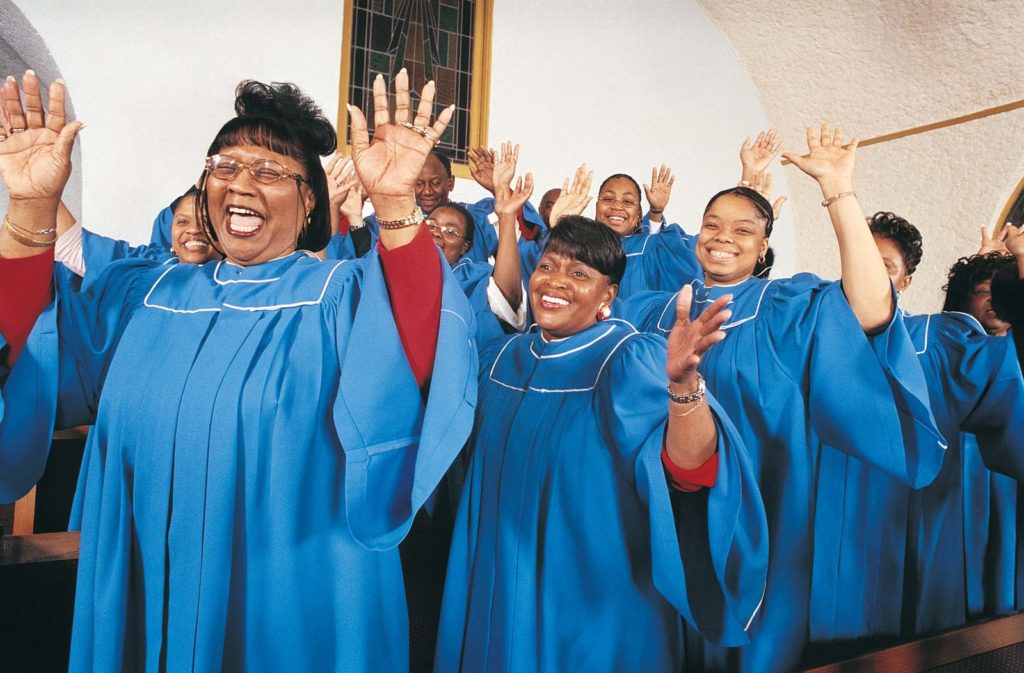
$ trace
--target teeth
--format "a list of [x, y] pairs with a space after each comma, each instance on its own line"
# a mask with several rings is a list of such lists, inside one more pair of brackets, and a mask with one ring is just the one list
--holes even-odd
[[564, 299], [559, 298], [546, 295], [542, 295], [542, 301], [549, 303], [566, 306], [568, 306], [570, 302]]
[[256, 211], [249, 209], [239, 207], [235, 206], [228, 206], [228, 212], [233, 214], [237, 214], [249, 216], [253, 216], [262, 217], [262, 215]]
[[198, 240], [190, 240], [184, 243], [184, 247], [188, 250], [193, 251], [204, 250], [209, 246], [206, 242]]
[[713, 259], [724, 260], [728, 260], [733, 258], [737, 256], [736, 253], [732, 253], [723, 251], [716, 250], [712, 250], [708, 252]]
[[259, 228], [260, 224], [251, 224], [233, 223], [231, 228], [236, 231], [246, 233], [250, 233], [255, 231]]

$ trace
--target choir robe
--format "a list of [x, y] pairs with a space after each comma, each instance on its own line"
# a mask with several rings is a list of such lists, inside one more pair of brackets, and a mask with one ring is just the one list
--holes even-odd
[[651, 233], [649, 224], [643, 223], [638, 232], [621, 238], [627, 261], [625, 272], [619, 286], [618, 297], [623, 300], [645, 291], [658, 291], [675, 292], [683, 285], [704, 275], [695, 253], [695, 237], [688, 235], [677, 224], [666, 225], [657, 233]]
[[[973, 317], [960, 312], [904, 317], [925, 376], [934, 417], [948, 443], [941, 469], [934, 482], [919, 491], [833, 449], [825, 448], [820, 469], [810, 639], [820, 641], [876, 636], [913, 636], [961, 625], [970, 619], [1007, 612], [1013, 607], [1016, 514], [1015, 481], [989, 470], [986, 463], [1006, 474], [1020, 475], [1024, 459], [1024, 388], [1010, 341], [989, 337]], [[828, 499], [838, 483], [845, 484], [842, 499]], [[964, 430], [979, 432], [980, 443]]]
[[767, 557], [765, 515], [742, 443], [716, 401], [707, 396], [718, 428], [718, 475], [714, 487], [693, 493], [670, 492], [661, 458], [668, 411], [665, 340], [611, 319], [563, 340], [547, 341], [536, 328], [487, 349], [480, 370], [480, 395], [466, 481], [459, 504], [445, 585], [436, 667], [437, 671], [559, 671], [612, 670], [679, 671], [682, 664], [681, 615], [710, 638], [734, 645], [746, 642], [745, 631], [762, 599]]
[[82, 253], [85, 266], [85, 274], [83, 279], [86, 283], [101, 275], [107, 266], [117, 260], [127, 258], [139, 258], [148, 259], [163, 263], [172, 260], [175, 256], [170, 247], [160, 247], [154, 244], [133, 246], [126, 241], [110, 238], [82, 228]]
[[12, 371], [3, 371], [0, 428], [0, 499], [7, 501], [31, 487], [40, 474], [54, 425], [96, 421], [88, 440], [73, 511], [73, 524], [82, 531], [71, 655], [71, 671], [173, 670], [348, 671], [407, 670], [408, 629], [400, 560], [395, 548], [469, 435], [477, 389], [472, 313], [449, 272], [443, 271], [439, 332], [429, 395], [425, 404], [397, 332], [377, 252], [357, 262], [322, 262], [300, 252], [256, 266], [158, 264], [141, 258], [116, 261], [84, 292], [69, 291], [67, 275], [55, 269], [55, 301], [40, 315]]
[[[721, 295], [732, 294], [731, 317], [723, 327], [727, 337], [704, 355], [700, 367], [710, 389], [736, 424], [751, 454], [768, 517], [771, 555], [765, 604], [750, 630], [751, 645], [730, 652], [692, 638], [687, 638], [687, 661], [696, 669], [761, 672], [793, 670], [802, 656], [809, 620], [816, 480], [823, 441], [916, 487], [933, 479], [942, 460], [942, 443], [928, 409], [926, 384], [899, 313], [880, 335], [866, 337], [837, 282], [827, 282], [807, 273], [791, 278], [770, 280], [751, 278], [733, 286], [705, 286], [702, 280], [693, 281], [692, 318]], [[613, 314], [634, 323], [639, 329], [667, 335], [675, 321], [676, 294], [644, 293], [614, 306]], [[843, 498], [839, 483], [825, 496], [831, 500]]]

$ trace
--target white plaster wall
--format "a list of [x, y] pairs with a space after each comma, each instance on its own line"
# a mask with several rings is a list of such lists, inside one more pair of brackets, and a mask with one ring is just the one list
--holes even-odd
[[[824, 4], [817, 0], [788, 0], [771, 4], [753, 0], [702, 0], [714, 22], [728, 38], [753, 79], [771, 123], [782, 131], [787, 148], [805, 148], [803, 126], [820, 121], [841, 121], [849, 131], [864, 138], [918, 126], [1024, 98], [1024, 51], [1020, 46], [1019, 29], [1024, 23], [1024, 4], [1016, 0], [848, 0]], [[992, 226], [1024, 171], [1024, 109], [1007, 114], [860, 150], [855, 188], [867, 213], [889, 209], [907, 218], [923, 231], [925, 255], [903, 304], [916, 313], [940, 309], [945, 271], [958, 257], [976, 252], [981, 224]], [[833, 278], [839, 273], [837, 249], [816, 188], [790, 167], [799, 267]]]
[[[628, 172], [644, 183], [654, 162], [671, 164], [678, 177], [668, 215], [693, 231], [708, 196], [739, 179], [738, 147], [743, 137], [765, 127], [767, 118], [743, 66], [696, 0], [642, 0], [625, 6], [619, 1], [555, 2], [536, 0], [495, 0], [490, 127], [492, 145], [507, 137], [522, 144], [521, 167], [535, 172], [538, 194], [558, 184], [583, 160], [595, 170], [595, 182], [614, 172]], [[67, 81], [79, 117], [88, 125], [81, 135], [84, 180], [82, 221], [100, 232], [138, 242], [147, 238], [153, 214], [197, 177], [205, 150], [219, 126], [232, 115], [233, 87], [243, 78], [294, 81], [321, 103], [329, 117], [336, 118], [343, 0], [241, 0], [213, 2], [206, 0], [110, 0], [100, 3], [34, 0], [17, 3], [48, 44]], [[781, 273], [793, 271], [792, 226], [784, 218], [773, 241]], [[453, 196], [469, 201], [482, 191], [469, 180], [460, 180]], [[785, 178], [777, 170], [778, 191], [785, 191]]]
[[77, 116], [88, 126], [80, 133], [83, 190], [81, 220], [96, 231], [138, 243], [148, 240], [154, 215], [198, 178], [207, 147], [220, 126], [233, 115], [234, 88], [242, 78], [295, 82], [321, 104], [329, 119], [336, 119], [342, 10], [341, 0], [303, 0], [289, 3], [278, 0], [188, 0], [111, 0], [69, 3], [63, 0], [32, 0], [15, 2], [45, 40], [68, 85]]

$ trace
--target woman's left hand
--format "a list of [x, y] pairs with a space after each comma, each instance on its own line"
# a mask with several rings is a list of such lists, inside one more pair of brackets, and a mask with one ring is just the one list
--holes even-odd
[[[773, 177], [770, 172], [761, 172], [753, 175], [750, 181], [750, 187], [762, 195], [765, 199], [770, 201], [772, 193]], [[780, 216], [782, 207], [787, 199], [787, 196], [781, 196], [772, 203], [773, 217], [776, 221]]]
[[474, 147], [468, 149], [468, 157], [471, 176], [482, 187], [493, 194], [495, 193], [495, 189], [496, 179], [494, 175], [495, 165], [494, 151], [483, 147]]
[[494, 212], [499, 215], [516, 215], [533, 193], [533, 178], [531, 173], [527, 173], [524, 180], [522, 176], [516, 180], [514, 188], [510, 185], [515, 174], [519, 152], [519, 146], [507, 141], [502, 143], [500, 152], [493, 166], [493, 182], [495, 199]]
[[844, 145], [842, 141], [842, 127], [837, 127], [832, 133], [828, 124], [822, 124], [818, 133], [813, 126], [806, 129], [808, 149], [808, 154], [803, 155], [787, 152], [783, 156], [800, 170], [816, 180], [823, 189], [823, 193], [837, 191], [846, 191], [852, 183], [856, 149], [859, 141], [855, 138]]
[[672, 174], [670, 167], [663, 164], [659, 167], [652, 168], [652, 179], [649, 185], [644, 183], [643, 187], [649, 204], [650, 211], [655, 214], [661, 214], [668, 204], [675, 178]]
[[996, 252], [1003, 254], [1011, 254], [1006, 244], [1009, 230], [1013, 226], [1006, 222], [998, 233], [994, 235], [990, 234], [988, 228], [982, 224], [981, 231], [981, 244], [976, 254], [981, 255]]
[[359, 109], [351, 105], [347, 106], [351, 121], [352, 145], [352, 160], [359, 178], [369, 195], [379, 220], [400, 220], [415, 211], [415, 186], [427, 157], [447, 127], [455, 109], [454, 105], [444, 108], [431, 126], [435, 87], [434, 82], [429, 82], [424, 86], [414, 120], [410, 124], [411, 106], [407, 71], [403, 68], [395, 79], [395, 92], [396, 104], [393, 124], [390, 116], [387, 90], [383, 77], [378, 75], [373, 84], [374, 110], [374, 136], [371, 143], [366, 118]]
[[724, 295], [705, 309], [695, 321], [689, 318], [692, 301], [692, 287], [686, 284], [679, 293], [676, 304], [676, 318], [675, 323], [668, 337], [668, 350], [666, 372], [671, 382], [683, 385], [697, 385], [697, 368], [704, 353], [714, 345], [724, 339], [727, 334], [720, 328], [733, 313], [726, 308], [732, 300], [732, 295]]

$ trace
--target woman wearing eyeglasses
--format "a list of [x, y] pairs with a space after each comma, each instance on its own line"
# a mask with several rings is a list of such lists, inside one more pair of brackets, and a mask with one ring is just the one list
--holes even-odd
[[[701, 367], [709, 388], [735, 422], [750, 452], [767, 513], [771, 552], [764, 606], [750, 628], [751, 644], [733, 651], [689, 641], [687, 655], [704, 661], [708, 670], [762, 672], [794, 670], [800, 661], [809, 627], [812, 558], [818, 536], [834, 535], [837, 531], [819, 528], [815, 516], [815, 492], [824, 442], [916, 488], [933, 480], [942, 462], [943, 444], [930, 411], [924, 377], [899, 314], [884, 265], [852, 187], [856, 141], [843, 143], [841, 129], [819, 129], [807, 128], [808, 155], [786, 154], [790, 162], [817, 182], [836, 234], [842, 265], [842, 282], [827, 282], [807, 273], [773, 281], [752, 276], [758, 259], [767, 249], [774, 219], [773, 207], [760, 193], [744, 186], [726, 189], [712, 197], [705, 210], [695, 245], [703, 273], [692, 283], [695, 315], [701, 307], [730, 294], [732, 317], [722, 328], [728, 336], [705, 355]], [[677, 320], [674, 294], [650, 292], [636, 295], [613, 312], [643, 330], [668, 335]], [[819, 513], [843, 500], [843, 483], [830, 483], [818, 505]]]
[[72, 143], [81, 125], [64, 120], [64, 84], [52, 84], [47, 116], [43, 117], [39, 81], [29, 72], [23, 80], [24, 105], [13, 78], [3, 83], [3, 104], [12, 135], [0, 143], [0, 174], [12, 196], [0, 241], [0, 293], [9, 298], [14, 287], [25, 288], [0, 311], [9, 369], [1, 369], [0, 500], [11, 501], [29, 488], [42, 471], [48, 438], [55, 425], [93, 422], [72, 516], [82, 532], [70, 669], [74, 671], [164, 670], [397, 671], [408, 669], [408, 626], [397, 545], [470, 433], [476, 388], [467, 301], [444, 267], [416, 208], [412, 180], [452, 115], [448, 107], [430, 124], [434, 86], [426, 85], [413, 121], [406, 73], [396, 78], [396, 123], [390, 123], [384, 79], [374, 81], [376, 130], [371, 143], [363, 113], [352, 107], [353, 162], [381, 221], [380, 247], [363, 260], [322, 262], [303, 251], [322, 247], [330, 233], [325, 180], [319, 157], [335, 150], [335, 131], [312, 102], [291, 85], [241, 84], [236, 101], [239, 116], [223, 126], [210, 146], [199, 198], [201, 224], [226, 260], [217, 264], [163, 266], [144, 260], [115, 261], [84, 293], [72, 293], [50, 267], [56, 205], [69, 173]]

